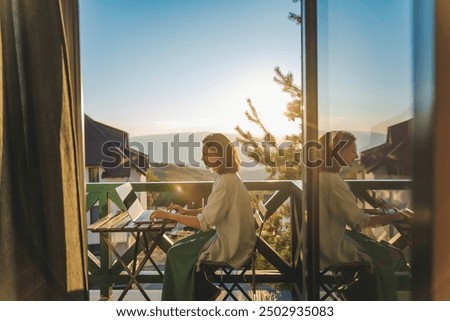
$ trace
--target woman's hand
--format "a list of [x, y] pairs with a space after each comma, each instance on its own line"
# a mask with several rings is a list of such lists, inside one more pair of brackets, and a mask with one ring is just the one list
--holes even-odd
[[409, 224], [410, 226], [412, 220], [411, 211], [390, 208], [386, 210], [383, 210], [384, 214], [380, 214], [372, 215], [370, 217], [368, 226], [381, 226], [389, 224]]
[[170, 213], [167, 212], [159, 209], [156, 209], [151, 215], [151, 219], [170, 219]]
[[170, 206], [169, 204], [168, 211], [175, 211], [180, 214], [183, 215], [185, 215], [187, 212], [187, 210], [181, 206], [177, 204], [171, 204]]

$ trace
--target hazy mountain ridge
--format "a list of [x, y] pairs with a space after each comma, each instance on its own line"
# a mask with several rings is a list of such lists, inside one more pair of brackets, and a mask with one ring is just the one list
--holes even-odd
[[[175, 164], [171, 164], [153, 163], [150, 164], [153, 174], [158, 177], [159, 181], [210, 181], [214, 180], [216, 174], [205, 168], [196, 168], [189, 166], [182, 166]], [[239, 174], [243, 180], [265, 180], [268, 175], [265, 171], [263, 167], [253, 169], [249, 169], [241, 167]]]
[[210, 181], [214, 180], [214, 173], [207, 169], [188, 167], [182, 167], [175, 164], [169, 164], [153, 163], [151, 165], [151, 169], [154, 175], [158, 177], [160, 181]]
[[[201, 141], [211, 132], [185, 132], [183, 133], [157, 134], [134, 137], [130, 138], [130, 145], [149, 155], [152, 171], [162, 180], [213, 180], [215, 175], [206, 168], [201, 160]], [[241, 167], [239, 173], [243, 180], [261, 180], [266, 179], [268, 175], [262, 165], [249, 168]], [[229, 134], [225, 134], [234, 142], [238, 134]], [[169, 164], [165, 167], [161, 164]], [[177, 143], [179, 147], [176, 149]], [[193, 154], [189, 155], [193, 150]]]
[[[186, 132], [182, 133], [175, 133], [150, 135], [131, 137], [130, 142], [131, 146], [149, 155], [151, 162], [174, 163], [189, 162], [189, 160], [199, 163], [202, 167], [201, 158], [201, 142], [206, 135], [210, 134], [210, 132]], [[368, 132], [354, 131], [353, 133], [357, 138], [357, 144], [360, 151], [382, 144], [386, 141], [386, 134], [375, 132]], [[192, 144], [191, 148], [194, 152], [190, 159], [188, 154], [189, 150], [186, 144]], [[237, 134], [230, 134], [226, 134], [232, 141], [236, 140]], [[282, 143], [283, 137], [277, 137], [278, 144]], [[177, 139], [179, 143], [178, 151], [175, 150], [177, 143]], [[322, 135], [323, 131], [318, 134]]]
[[[201, 160], [201, 140], [211, 132], [185, 132], [183, 133], [157, 134], [134, 137], [130, 138], [130, 146], [135, 148], [149, 155], [152, 172], [162, 181], [181, 181], [185, 180], [202, 181], [214, 179], [214, 173], [207, 170]], [[385, 143], [386, 139], [386, 135], [381, 133], [361, 132], [353, 132], [357, 139], [358, 152]], [[259, 165], [251, 168], [241, 167], [239, 173], [244, 180], [262, 180], [266, 179], [268, 175], [263, 166]], [[226, 134], [233, 142], [236, 138], [238, 134]], [[282, 138], [278, 138], [278, 144], [282, 143]]]

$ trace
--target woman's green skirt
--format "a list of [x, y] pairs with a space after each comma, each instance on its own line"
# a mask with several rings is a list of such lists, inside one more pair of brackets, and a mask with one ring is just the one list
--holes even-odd
[[199, 232], [175, 242], [173, 246], [168, 250], [163, 281], [162, 300], [165, 301], [191, 301], [195, 299], [195, 272], [199, 254], [205, 243], [215, 234], [214, 230], [206, 232]]

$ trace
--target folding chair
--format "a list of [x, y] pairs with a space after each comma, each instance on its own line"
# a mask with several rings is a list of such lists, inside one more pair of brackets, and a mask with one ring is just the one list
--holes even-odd
[[266, 216], [267, 210], [262, 202], [258, 201], [258, 209], [255, 211], [254, 216], [256, 231], [259, 229], [254, 247], [249, 258], [241, 268], [237, 270], [230, 266], [229, 264], [222, 262], [204, 261], [200, 266], [201, 270], [206, 273], [209, 280], [218, 284], [226, 293], [223, 299], [225, 302], [230, 296], [233, 300], [238, 301], [238, 298], [233, 293], [237, 288], [248, 301], [252, 301], [252, 297], [247, 292], [240, 284], [242, 281], [246, 282], [246, 275], [247, 271], [251, 270], [252, 277], [251, 281], [252, 285], [252, 293], [254, 298], [256, 291], [256, 262], [258, 241], [260, 239], [264, 224], [267, 218]]
[[329, 298], [334, 301], [345, 301], [346, 299], [343, 293], [352, 285], [356, 282], [358, 282], [360, 273], [367, 268], [367, 263], [361, 262], [356, 262], [352, 263], [336, 263], [331, 265], [320, 271], [320, 278], [319, 280], [320, 288], [326, 293], [319, 299], [323, 301]]

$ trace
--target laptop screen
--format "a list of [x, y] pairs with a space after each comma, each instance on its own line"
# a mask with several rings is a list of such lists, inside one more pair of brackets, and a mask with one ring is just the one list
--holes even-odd
[[122, 185], [121, 185], [116, 188], [118, 195], [133, 220], [135, 220], [144, 210], [133, 189], [130, 183], [126, 183]]
[[137, 196], [135, 192], [132, 190], [125, 198], [123, 201], [124, 206], [128, 209], [132, 206], [133, 203], [137, 200]]

